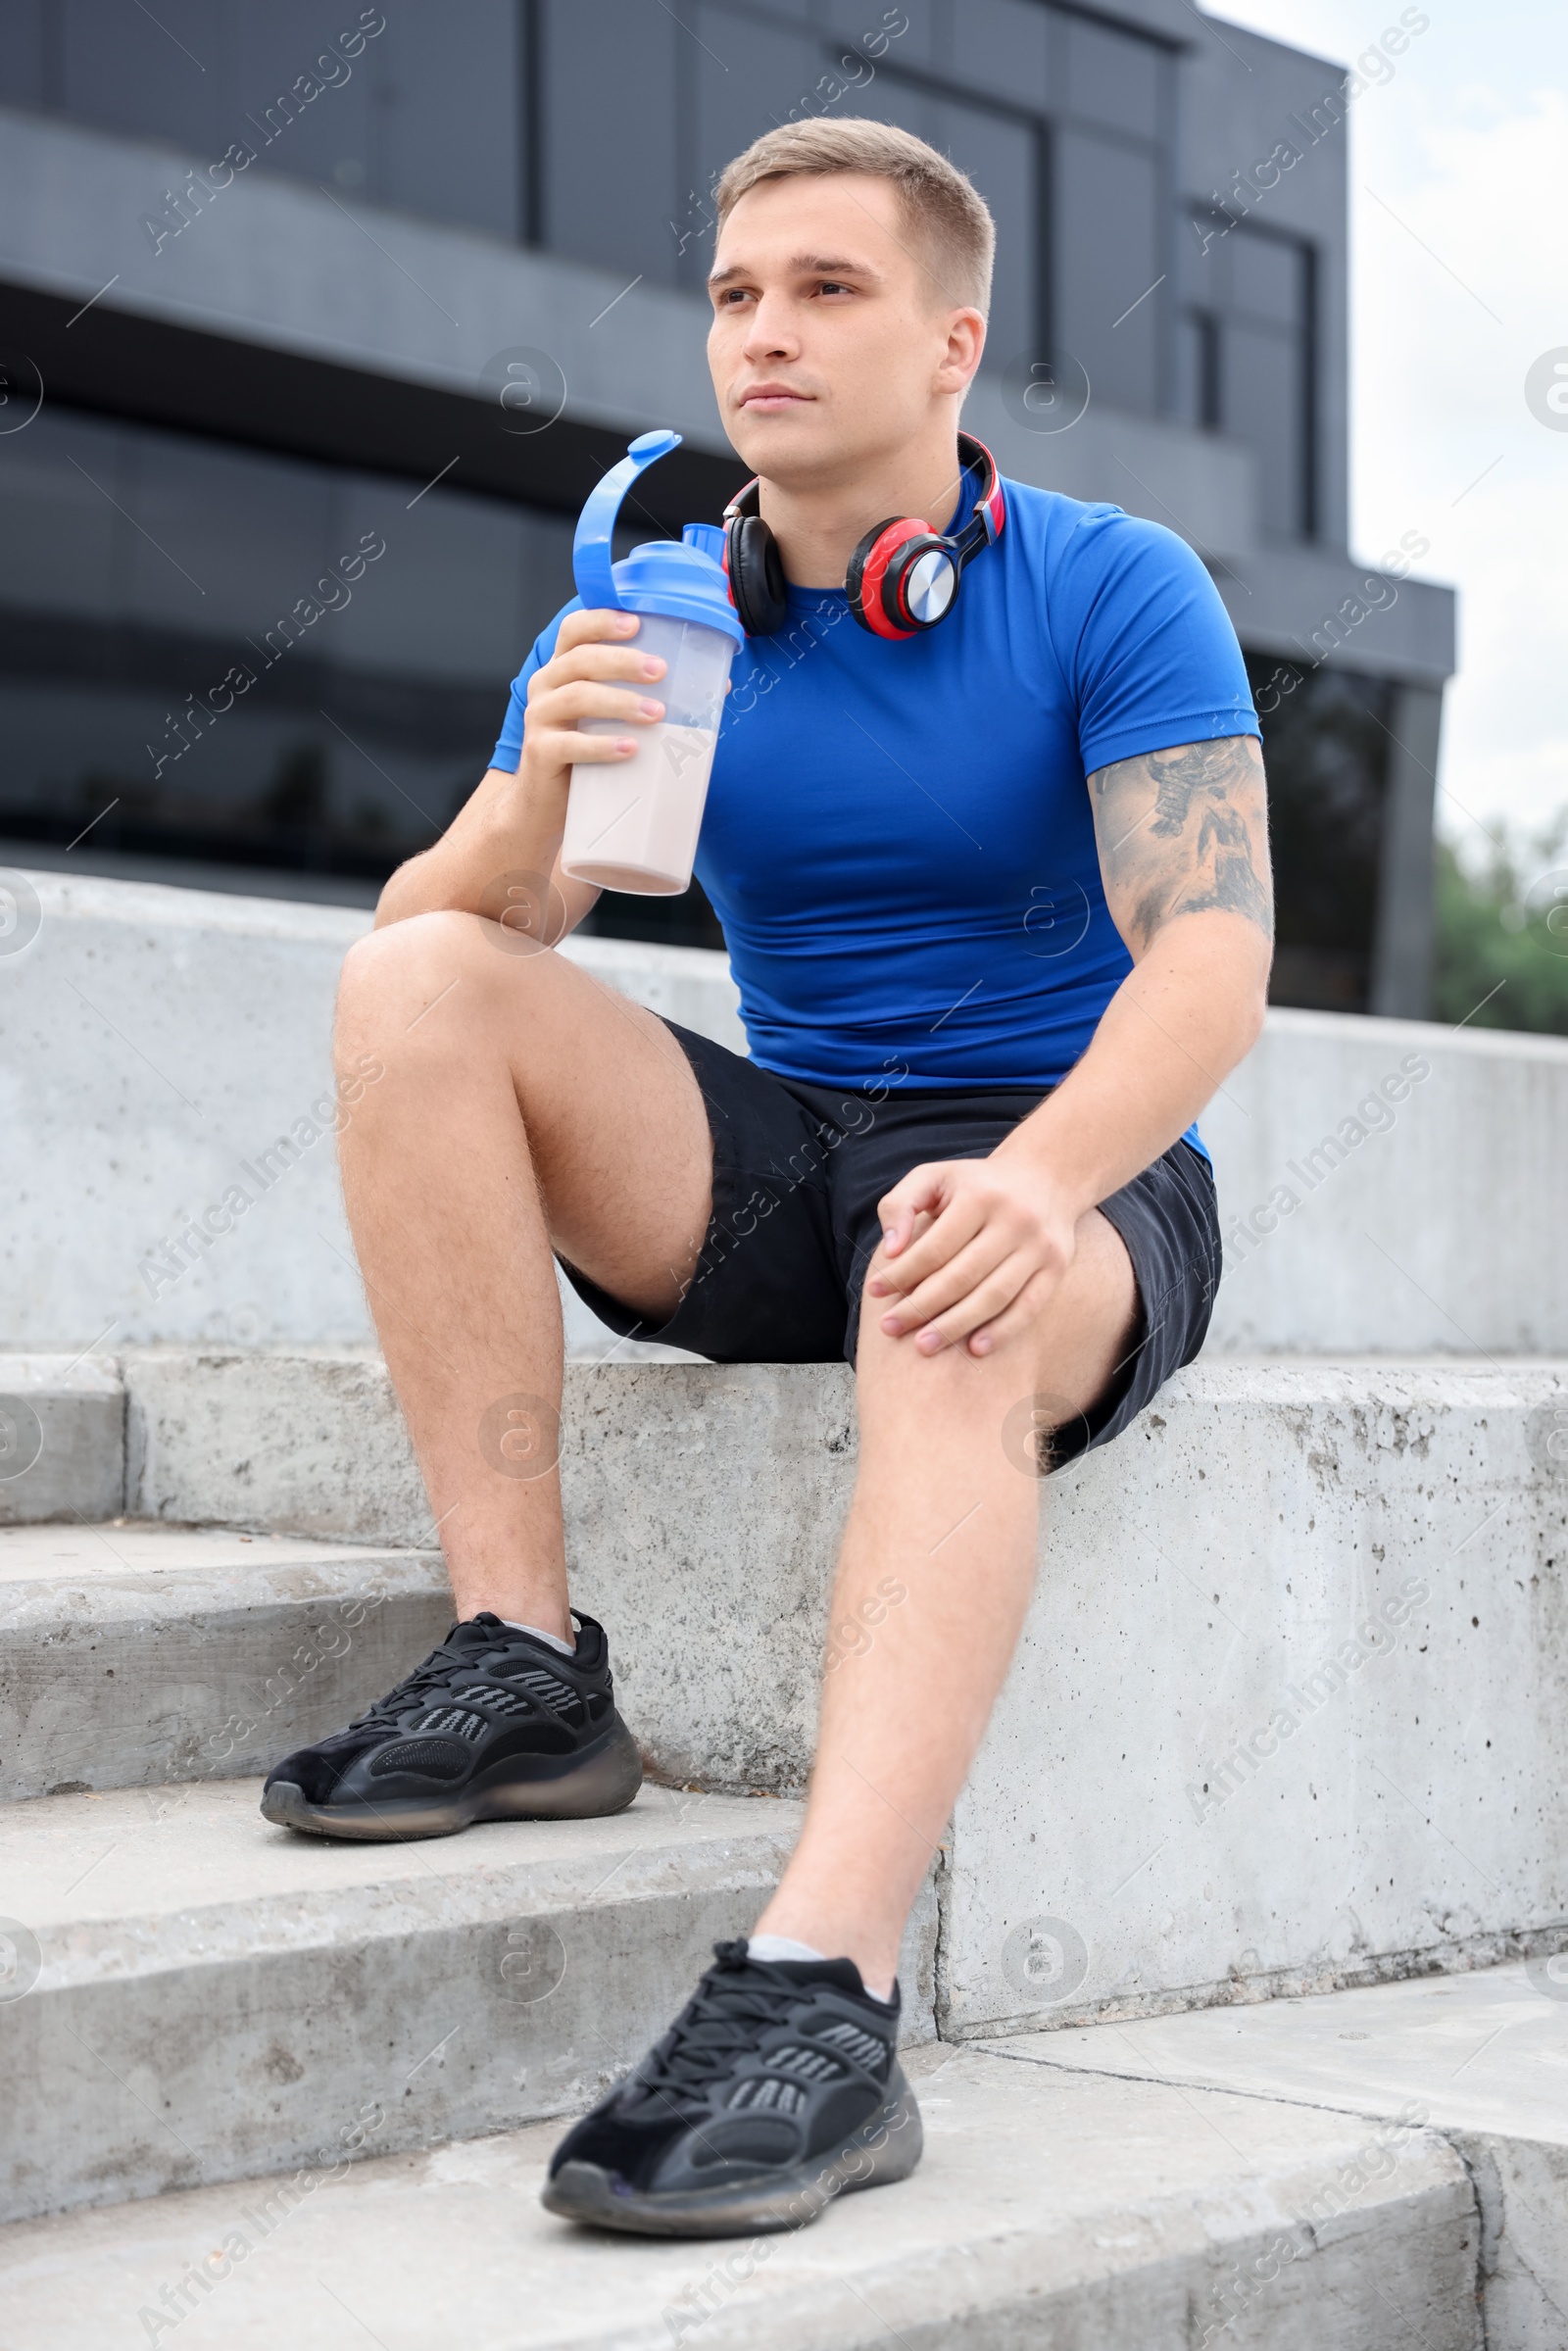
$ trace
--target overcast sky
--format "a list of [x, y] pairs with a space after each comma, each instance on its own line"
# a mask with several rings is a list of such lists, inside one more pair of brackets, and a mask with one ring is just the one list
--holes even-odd
[[[1525, 374], [1542, 354], [1568, 347], [1568, 0], [1421, 0], [1431, 26], [1398, 61], [1394, 80], [1365, 92], [1350, 110], [1352, 552], [1371, 559], [1413, 527], [1433, 542], [1418, 571], [1459, 589], [1459, 673], [1447, 688], [1439, 823], [1453, 839], [1476, 841], [1472, 818], [1539, 825], [1568, 802], [1568, 430], [1547, 429], [1526, 407]], [[1401, 0], [1233, 0], [1215, 15], [1347, 65], [1398, 17]]]

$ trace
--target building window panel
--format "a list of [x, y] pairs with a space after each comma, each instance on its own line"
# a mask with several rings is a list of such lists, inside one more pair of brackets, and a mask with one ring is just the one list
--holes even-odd
[[32, 63], [8, 85], [27, 103], [54, 105], [82, 122], [116, 133], [167, 140], [208, 165], [238, 144], [250, 148], [258, 168], [510, 237], [518, 231], [518, 12], [489, 0], [446, 0], [438, 12], [392, 11], [355, 57], [344, 56], [341, 41], [356, 20], [327, 0], [273, 0], [263, 10], [228, 0], [173, 0], [153, 15], [116, 0], [60, 0], [42, 22], [55, 46], [32, 39]]
[[50, 31], [58, 26], [58, 17], [45, 14], [50, 0], [10, 0], [5, 13], [5, 37], [0, 42], [0, 104], [24, 108], [56, 107], [60, 102], [59, 91], [52, 87], [48, 61]]
[[387, 30], [366, 45], [358, 58], [313, 70], [342, 24], [353, 24], [356, 11], [334, 20], [318, 0], [287, 0], [287, 4], [249, 10], [231, 5], [222, 8], [224, 131], [218, 152], [233, 140], [245, 140], [256, 154], [256, 169], [326, 185], [349, 198], [391, 203], [388, 168], [399, 138], [399, 117], [409, 103], [408, 75], [398, 71], [395, 51], [402, 46], [402, 21], [395, 9], [387, 20]]
[[1161, 247], [1158, 168], [1154, 153], [1069, 127], [1055, 136], [1055, 338], [1086, 367], [1095, 398], [1113, 408], [1145, 415], [1158, 414], [1161, 404], [1161, 338], [1166, 329], [1168, 284], [1157, 283], [1167, 268]]
[[866, 34], [876, 36], [903, 18], [909, 28], [900, 34], [885, 53], [890, 57], [897, 54], [907, 64], [942, 68], [953, 45], [952, 21], [955, 0], [899, 0], [896, 8], [887, 0], [820, 0], [820, 22], [839, 42], [860, 43]]
[[121, 497], [119, 478], [121, 428], [113, 423], [83, 416], [67, 417], [46, 405], [27, 431], [9, 439], [0, 484], [3, 488], [4, 528], [0, 530], [0, 603], [13, 610], [31, 608], [100, 622], [112, 619], [123, 607], [124, 589], [117, 586], [116, 543], [127, 527], [112, 503]]
[[[97, 849], [378, 878], [443, 828], [482, 772], [503, 714], [509, 681], [531, 638], [570, 593], [570, 518], [438, 487], [410, 509], [408, 484], [347, 468], [312, 465], [133, 424], [110, 424], [58, 407], [39, 418], [0, 479], [0, 715], [8, 750], [0, 790], [0, 837], [63, 846], [114, 800], [120, 805], [93, 829]], [[384, 551], [360, 567], [355, 551], [384, 543]]]
[[[46, 99], [78, 120], [122, 134], [164, 139], [201, 155], [218, 154], [245, 128], [230, 67], [231, 9], [220, 0], [174, 0], [155, 18], [140, 8], [120, 6], [118, 0], [44, 0], [45, 24], [53, 16], [60, 89]], [[332, 28], [326, 8], [318, 5], [313, 13], [324, 35]]]
[[[1045, 107], [1053, 82], [1050, 67], [1052, 13], [1037, 0], [961, 0], [961, 15], [942, 72], [960, 87], [1016, 104]], [[907, 35], [887, 49], [890, 63], [904, 54]], [[875, 5], [865, 15], [868, 25], [880, 23], [882, 10]]]
[[225, 638], [245, 635], [265, 612], [270, 620], [311, 591], [338, 549], [341, 530], [336, 514], [334, 473], [131, 425], [121, 430], [122, 540], [130, 570], [124, 616], [149, 625]]
[[[571, 592], [567, 579], [571, 518], [538, 518], [500, 501], [456, 493], [441, 499], [431, 492], [411, 510], [403, 487], [375, 477], [344, 474], [336, 489], [341, 520], [333, 548], [351, 549], [367, 539], [385, 538], [388, 553], [366, 574], [363, 592], [334, 619], [333, 658], [366, 670], [489, 683], [498, 696], [497, 730], [506, 688], [539, 627]], [[549, 550], [548, 584], [524, 556], [536, 540]], [[541, 585], [555, 598], [547, 607], [540, 602]]]
[[1231, 264], [1230, 303], [1234, 309], [1298, 332], [1304, 324], [1304, 252], [1296, 242], [1240, 228], [1227, 237]]
[[1278, 942], [1269, 995], [1279, 1004], [1346, 1012], [1368, 1011], [1385, 821], [1393, 688], [1383, 679], [1248, 654], [1249, 674], [1261, 710], [1275, 881]]
[[1208, 431], [1220, 428], [1220, 321], [1210, 314], [1193, 311], [1180, 321], [1177, 346], [1177, 415], [1180, 420]]
[[[680, 168], [677, 44], [699, 54], [672, 16], [640, 0], [536, 0], [540, 8], [542, 242], [551, 252], [631, 277], [639, 272], [652, 284], [677, 283], [681, 234], [701, 227], [702, 190], [689, 190]], [[679, 74], [689, 74], [690, 61], [682, 56]], [[616, 61], [613, 73], [604, 71], [609, 57]]]
[[1096, 25], [1076, 17], [1065, 17], [1063, 24], [1068, 108], [1074, 116], [1152, 141], [1162, 135], [1162, 72], [1164, 52], [1154, 43]]
[[1317, 527], [1312, 250], [1299, 240], [1263, 233], [1210, 212], [1196, 217], [1207, 250], [1188, 257], [1187, 285], [1197, 297], [1184, 318], [1179, 354], [1178, 414], [1183, 420], [1225, 432], [1250, 444], [1258, 455], [1262, 526], [1274, 538], [1312, 537]]
[[1221, 414], [1227, 430], [1248, 441], [1258, 454], [1262, 526], [1270, 535], [1287, 537], [1302, 535], [1302, 421], [1300, 409], [1298, 347], [1295, 336], [1234, 318], [1227, 323], [1222, 344]]
[[386, 8], [386, 30], [368, 46], [355, 69], [356, 83], [322, 95], [301, 124], [318, 143], [314, 157], [288, 155], [282, 166], [309, 177], [318, 154], [336, 181], [354, 186], [355, 149], [347, 144], [348, 117], [337, 110], [359, 90], [368, 119], [365, 193], [374, 201], [440, 220], [468, 224], [512, 240], [519, 234], [520, 51], [518, 10], [494, 0], [442, 0], [439, 8]]

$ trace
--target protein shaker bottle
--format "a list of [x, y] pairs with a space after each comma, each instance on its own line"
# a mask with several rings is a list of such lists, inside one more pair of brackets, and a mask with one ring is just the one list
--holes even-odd
[[641, 616], [634, 647], [666, 662], [665, 675], [643, 690], [665, 703], [664, 720], [629, 727], [616, 718], [583, 719], [582, 731], [636, 736], [635, 756], [613, 764], [577, 764], [572, 767], [562, 857], [564, 874], [612, 890], [649, 895], [678, 894], [690, 884], [729, 666], [744, 633], [730, 602], [723, 567], [704, 547], [718, 535], [708, 525], [687, 525], [681, 544], [650, 541], [612, 564], [612, 537], [622, 499], [646, 466], [680, 444], [679, 433], [660, 429], [633, 440], [626, 458], [606, 473], [583, 507], [573, 541], [573, 577], [584, 609], [630, 610]]

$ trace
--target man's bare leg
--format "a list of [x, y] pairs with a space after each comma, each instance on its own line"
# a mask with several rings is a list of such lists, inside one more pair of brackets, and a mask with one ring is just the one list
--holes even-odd
[[438, 1524], [460, 1618], [487, 1610], [569, 1640], [557, 1445], [564, 1345], [552, 1242], [580, 1269], [659, 1325], [668, 1317], [695, 1264], [710, 1214], [712, 1151], [703, 1100], [686, 1057], [656, 1016], [614, 995], [569, 961], [472, 914], [436, 912], [388, 925], [357, 943], [346, 961], [338, 1007], [337, 1063], [352, 1080], [369, 1054], [385, 1072], [363, 1092], [339, 1140], [346, 1202], [367, 1293]]
[[[559, 1410], [562, 1340], [552, 1240], [587, 1274], [661, 1324], [694, 1266], [711, 1205], [711, 1151], [705, 1109], [689, 1064], [655, 1016], [612, 996], [554, 953], [523, 953], [476, 916], [433, 913], [376, 931], [351, 953], [340, 999], [339, 1060], [348, 1075], [367, 1053], [384, 1065], [341, 1137], [345, 1191], [367, 1289], [440, 1527], [461, 1616], [485, 1609], [569, 1637], [558, 1474], [519, 1478], [497, 1471], [479, 1433], [487, 1412], [512, 1396]], [[1029, 1334], [979, 1359], [956, 1346], [932, 1358], [881, 1332], [875, 1299], [863, 1310], [858, 1349], [860, 1470], [836, 1582], [831, 1623], [863, 1623], [862, 1602], [878, 1617], [865, 1649], [826, 1676], [818, 1755], [802, 1843], [758, 1928], [854, 1957], [873, 1988], [891, 1982], [905, 1918], [948, 1819], [1011, 1656], [1034, 1579], [1040, 1488], [1003, 1448], [1003, 1420], [1024, 1398], [1044, 1392], [1080, 1410], [1095, 1400], [1124, 1349], [1135, 1306], [1132, 1269], [1115, 1231], [1096, 1212], [1083, 1220], [1075, 1262]], [[885, 1605], [890, 1582], [908, 1598]]]
[[1016, 1443], [1004, 1447], [1004, 1421], [1032, 1396], [1053, 1396], [1074, 1412], [1091, 1406], [1125, 1353], [1135, 1322], [1136, 1287], [1126, 1249], [1108, 1220], [1094, 1210], [1079, 1223], [1077, 1256], [1031, 1330], [982, 1358], [956, 1345], [931, 1357], [881, 1332], [877, 1299], [864, 1298], [857, 1351], [860, 1466], [835, 1583], [830, 1628], [860, 1627], [824, 1681], [818, 1746], [806, 1826], [784, 1878], [757, 1927], [857, 1961], [868, 1989], [888, 1993], [906, 1915], [952, 1812], [1014, 1650], [1035, 1579], [1041, 1488]]

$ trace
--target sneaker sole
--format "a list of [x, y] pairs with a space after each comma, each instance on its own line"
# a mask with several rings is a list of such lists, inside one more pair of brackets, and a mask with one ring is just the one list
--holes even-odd
[[831, 2155], [818, 2156], [763, 2181], [753, 2180], [710, 2192], [638, 2193], [615, 2189], [611, 2175], [596, 2165], [569, 2161], [541, 2190], [541, 2201], [549, 2212], [586, 2226], [639, 2235], [697, 2238], [784, 2231], [809, 2225], [837, 2195], [906, 2180], [917, 2166], [922, 2150], [922, 2127], [915, 2099], [900, 2071], [898, 2092]]
[[264, 1789], [260, 1811], [269, 1822], [304, 1834], [354, 1841], [405, 1841], [452, 1835], [476, 1823], [508, 1819], [578, 1819], [610, 1816], [627, 1807], [641, 1788], [643, 1774], [640, 1753], [628, 1730], [618, 1719], [598, 1744], [579, 1755], [548, 1760], [557, 1769], [542, 1771], [540, 1758], [526, 1780], [499, 1776], [515, 1770], [514, 1760], [494, 1768], [498, 1776], [488, 1782], [482, 1777], [447, 1800], [397, 1798], [378, 1805], [362, 1800], [340, 1806], [311, 1803], [297, 1785], [279, 1781]]

